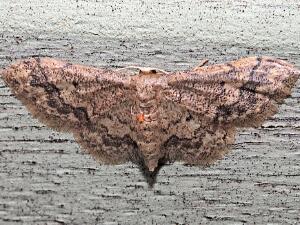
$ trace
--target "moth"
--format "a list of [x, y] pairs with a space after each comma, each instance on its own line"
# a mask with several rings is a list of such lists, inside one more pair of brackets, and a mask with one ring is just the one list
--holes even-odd
[[129, 161], [144, 166], [149, 171], [154, 171], [160, 163], [182, 161], [190, 165], [208, 165], [223, 157], [233, 143], [237, 127], [258, 127], [268, 118], [275, 114], [279, 105], [290, 93], [300, 75], [300, 71], [287, 62], [269, 57], [248, 57], [222, 64], [214, 65], [201, 65], [190, 71], [169, 72], [153, 68], [139, 68], [135, 71], [128, 69], [113, 69], [99, 68], [77, 65], [51, 58], [32, 58], [19, 61], [2, 71], [2, 77], [18, 99], [25, 105], [32, 115], [50, 127], [58, 131], [71, 132], [78, 143], [101, 162], [108, 164], [120, 164]]

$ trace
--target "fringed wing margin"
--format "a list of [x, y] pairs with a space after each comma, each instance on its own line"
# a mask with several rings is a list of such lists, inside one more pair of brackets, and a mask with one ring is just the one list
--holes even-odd
[[260, 126], [265, 120], [273, 115], [277, 112], [278, 105], [282, 103], [284, 99], [290, 95], [293, 88], [300, 75], [300, 71], [296, 69], [293, 65], [281, 60], [268, 57], [249, 57], [224, 64], [201, 67], [195, 71], [178, 73], [170, 75], [168, 83], [169, 87], [165, 92], [166, 98], [202, 115], [206, 119], [219, 123], [232, 123], [239, 127]]
[[[166, 76], [162, 79], [167, 79], [168, 86], [164, 89], [164, 96], [166, 100], [179, 105], [191, 112], [197, 115], [199, 120], [202, 120], [202, 124], [206, 124], [193, 139], [181, 140], [176, 139], [176, 137], [169, 141], [170, 152], [174, 155], [170, 160], [182, 160], [189, 164], [208, 165], [221, 158], [227, 153], [230, 145], [234, 143], [234, 139], [236, 127], [255, 127], [259, 126], [268, 118], [275, 114], [278, 109], [278, 105], [282, 103], [285, 98], [289, 96], [299, 77], [300, 73], [294, 66], [284, 61], [268, 57], [250, 57], [224, 64], [200, 67], [195, 71], [180, 72]], [[197, 142], [197, 147], [192, 145]], [[175, 154], [176, 150], [180, 153]]]
[[32, 58], [17, 62], [1, 72], [2, 77], [15, 95], [26, 107], [30, 113], [40, 121], [50, 127], [58, 131], [72, 132], [76, 140], [90, 153], [101, 161], [108, 163], [116, 163], [124, 160], [122, 155], [115, 152], [111, 152], [111, 148], [104, 149], [104, 141], [101, 137], [104, 132], [108, 132], [102, 127], [96, 125], [99, 118], [108, 111], [127, 101], [130, 94], [127, 87], [128, 83], [128, 76], [111, 70], [101, 69], [72, 64], [51, 58]]

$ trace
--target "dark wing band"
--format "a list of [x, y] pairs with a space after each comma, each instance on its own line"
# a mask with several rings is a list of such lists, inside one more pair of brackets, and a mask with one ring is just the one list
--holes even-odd
[[170, 100], [180, 104], [185, 107], [202, 115], [208, 119], [215, 120], [221, 122], [229, 122], [241, 126], [259, 126], [267, 118], [273, 115], [277, 110], [277, 104], [281, 103], [283, 99], [290, 95], [292, 89], [300, 75], [299, 70], [296, 70], [292, 65], [281, 60], [275, 59], [268, 57], [250, 57], [224, 64], [201, 67], [192, 72], [180, 72], [169, 76], [168, 81], [169, 88], [165, 89], [165, 97]]
[[58, 130], [67, 130], [79, 127], [83, 124], [86, 124], [118, 104], [126, 100], [127, 94], [126, 86], [127, 78], [123, 75], [113, 71], [82, 66], [78, 65], [74, 65], [64, 62], [49, 58], [35, 58], [33, 59], [24, 60], [14, 64], [4, 71], [2, 76], [5, 81], [12, 89], [14, 93], [27, 107], [32, 114], [46, 124], [51, 127]]
[[126, 151], [121, 153], [116, 150], [114, 140], [109, 142], [104, 138], [108, 130], [99, 123], [104, 114], [114, 110], [114, 107], [119, 107], [122, 103], [126, 104], [132, 91], [128, 87], [128, 77], [124, 74], [114, 71], [76, 65], [49, 58], [36, 58], [20, 61], [2, 72], [2, 76], [5, 81], [11, 88], [17, 98], [21, 100], [34, 117], [38, 118], [39, 120], [55, 130], [62, 131], [72, 132], [77, 141], [93, 155], [103, 162], [118, 163], [127, 159]]
[[175, 103], [197, 115], [197, 119], [192, 122], [196, 125], [200, 119], [200, 128], [194, 131], [193, 136], [186, 138], [178, 138], [175, 133], [173, 138], [167, 142], [166, 147], [169, 150], [172, 160], [181, 160], [189, 164], [206, 165], [222, 158], [234, 141], [236, 127], [257, 126], [261, 125], [263, 121], [277, 112], [277, 106], [290, 94], [292, 89], [300, 75], [300, 71], [295, 69], [292, 65], [280, 60], [267, 57], [259, 58], [255, 57], [241, 59], [225, 64], [201, 67], [192, 72], [181, 72], [162, 77], [168, 81], [163, 95], [167, 101]]

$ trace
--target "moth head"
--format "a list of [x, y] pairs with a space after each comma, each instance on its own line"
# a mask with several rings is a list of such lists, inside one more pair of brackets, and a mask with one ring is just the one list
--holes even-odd
[[139, 69], [139, 75], [153, 75], [158, 73], [159, 72], [158, 69], [147, 67], [141, 67], [137, 68]]
[[[138, 75], [139, 77], [143, 76], [154, 77], [158, 77], [164, 74], [168, 74], [168, 72], [164, 71], [165, 70], [149, 67], [132, 66], [128, 66], [123, 68], [117, 69], [117, 71], [126, 70], [131, 70], [135, 71], [128, 74], [131, 76], [136, 76]], [[139, 72], [136, 72], [137, 71]]]
[[139, 74], [137, 75], [147, 77], [157, 78], [165, 74], [167, 74], [167, 72], [163, 70], [155, 68], [147, 67], [141, 67], [137, 68], [139, 69]]
[[164, 74], [160, 69], [153, 68], [149, 67], [140, 67], [139, 70], [138, 76], [141, 77], [156, 78], [157, 76], [157, 78]]

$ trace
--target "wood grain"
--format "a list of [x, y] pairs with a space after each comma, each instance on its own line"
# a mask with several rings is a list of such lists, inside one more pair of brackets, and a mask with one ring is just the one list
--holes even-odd
[[[32, 118], [10, 92], [1, 79], [0, 84], [0, 224], [201, 224], [298, 224], [300, 212], [300, 82], [294, 90], [291, 97], [281, 106], [277, 115], [265, 123], [262, 128], [240, 130], [232, 153], [224, 160], [208, 168], [188, 167], [176, 163], [161, 169], [154, 187], [150, 190], [138, 168], [131, 164], [120, 166], [100, 166], [88, 155], [83, 153], [70, 135], [56, 133], [45, 127]], [[86, 65], [114, 67], [137, 65], [179, 70], [192, 68], [205, 58], [215, 63], [220, 63], [252, 55], [268, 55], [287, 60], [300, 68], [299, 15], [299, 4], [294, 1], [234, 1], [167, 1], [163, 2], [155, 0], [142, 2], [120, 1], [80, 1], [70, 5], [68, 1], [56, 1], [36, 0], [22, 1], [3, 1], [0, 5], [0, 68], [9, 65], [13, 60], [33, 56], [51, 56]]]

